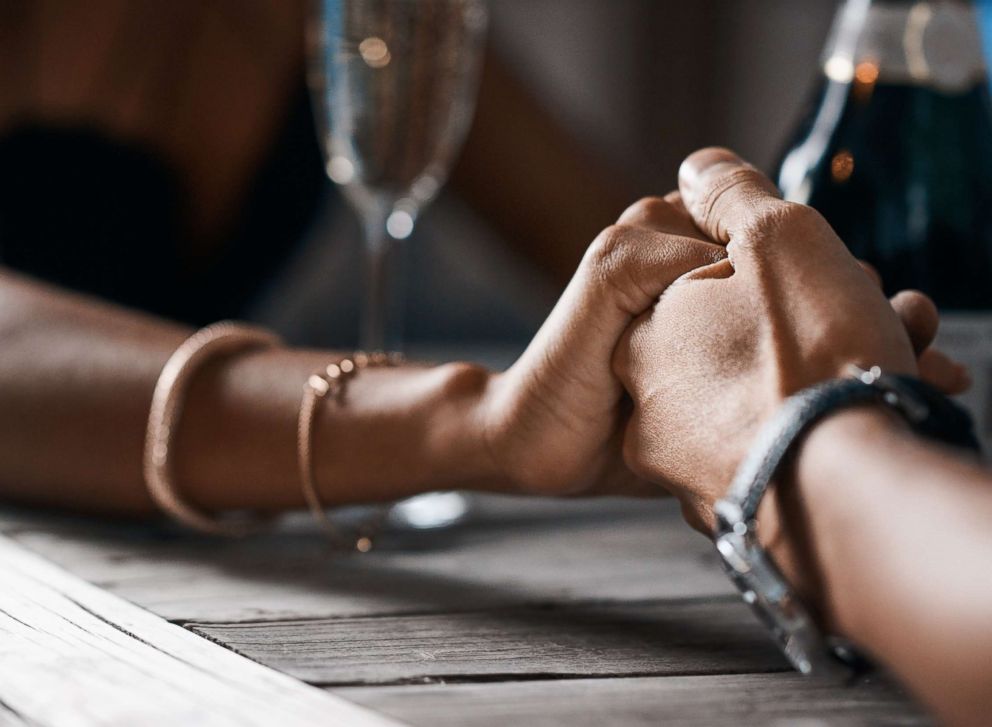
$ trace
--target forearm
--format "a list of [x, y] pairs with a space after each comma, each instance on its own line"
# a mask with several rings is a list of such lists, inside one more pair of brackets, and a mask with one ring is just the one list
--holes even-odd
[[[191, 330], [53, 289], [4, 273], [0, 281], [0, 500], [92, 511], [142, 513], [154, 511], [141, 477], [144, 434], [153, 390], [164, 363]], [[441, 486], [495, 486], [476, 419], [477, 403], [488, 382], [487, 372], [464, 365], [435, 368], [367, 369], [349, 382], [344, 403], [322, 401], [315, 427], [314, 454], [318, 486], [327, 504], [390, 499]], [[189, 501], [210, 509], [245, 508], [272, 510], [302, 506], [303, 500], [297, 469], [296, 424], [305, 378], [335, 358], [331, 352], [272, 349], [217, 359], [195, 374], [180, 421], [174, 452], [177, 483]]]
[[958, 456], [919, 440], [883, 412], [860, 410], [834, 416], [815, 429], [802, 447], [796, 469], [796, 498], [784, 498], [786, 512], [797, 522], [787, 529], [787, 541], [803, 544], [796, 559], [817, 572], [823, 587], [821, 605], [832, 626], [863, 646], [896, 673], [947, 720], [969, 724], [992, 709], [992, 545], [992, 476]]
[[[393, 500], [437, 489], [498, 489], [503, 485], [491, 468], [479, 415], [490, 375], [481, 368], [466, 364], [451, 364], [435, 367], [365, 368], [347, 382], [342, 401], [327, 396], [319, 405], [314, 425], [313, 452], [316, 485], [326, 505]], [[297, 421], [305, 379], [335, 358], [327, 352], [275, 349], [242, 355], [209, 367], [190, 391], [189, 406], [178, 443], [177, 479], [194, 491], [201, 506], [210, 509], [245, 507], [262, 510], [279, 510], [303, 506], [297, 459]]]

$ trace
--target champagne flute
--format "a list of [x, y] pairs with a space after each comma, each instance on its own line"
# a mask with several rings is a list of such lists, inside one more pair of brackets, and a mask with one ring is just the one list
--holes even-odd
[[410, 236], [419, 213], [440, 190], [468, 130], [474, 109], [487, 17], [484, 0], [316, 0], [316, 11], [308, 28], [309, 78], [329, 177], [338, 185], [362, 221], [367, 263], [367, 277], [360, 335], [362, 347], [368, 350], [395, 349], [401, 344], [402, 326], [397, 290], [395, 243]]
[[[399, 350], [402, 338], [402, 307], [398, 290], [396, 244], [412, 234], [418, 213], [437, 195], [462, 144], [473, 114], [488, 15], [484, 0], [314, 0], [314, 13], [306, 33], [309, 57], [308, 75], [327, 171], [362, 221], [368, 273], [360, 329], [361, 346], [367, 350]], [[441, 527], [459, 520], [467, 510], [466, 498], [454, 492], [422, 495], [392, 506], [391, 518], [411, 527]]]

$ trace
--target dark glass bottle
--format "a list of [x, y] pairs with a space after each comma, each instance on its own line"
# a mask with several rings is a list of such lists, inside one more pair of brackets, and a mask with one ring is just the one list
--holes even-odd
[[814, 104], [781, 164], [777, 180], [787, 198], [815, 206], [828, 220], [855, 255], [873, 264], [881, 273], [888, 293], [905, 288], [919, 288], [933, 297], [942, 311], [941, 347], [970, 366], [976, 384], [964, 400], [976, 416], [987, 443], [992, 444], [992, 106], [976, 16], [971, 3], [954, 0], [915, 2], [848, 0], [840, 7], [823, 59], [823, 74]]

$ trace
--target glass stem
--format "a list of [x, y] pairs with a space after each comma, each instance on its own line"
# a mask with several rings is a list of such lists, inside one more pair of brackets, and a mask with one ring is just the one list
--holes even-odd
[[360, 347], [367, 351], [386, 350], [388, 334], [391, 338], [395, 331], [387, 331], [387, 322], [390, 318], [391, 297], [395, 293], [393, 289], [395, 282], [391, 273], [389, 255], [393, 242], [386, 229], [386, 221], [388, 212], [384, 207], [366, 213], [363, 218], [366, 267], [365, 297], [360, 326]]

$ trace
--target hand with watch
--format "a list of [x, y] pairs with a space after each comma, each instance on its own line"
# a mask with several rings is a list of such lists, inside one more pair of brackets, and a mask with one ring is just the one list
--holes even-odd
[[846, 408], [881, 404], [901, 416], [913, 431], [948, 445], [980, 451], [970, 415], [935, 389], [915, 378], [885, 375], [877, 366], [866, 371], [852, 364], [849, 378], [831, 380], [808, 388], [790, 397], [760, 432], [722, 499], [714, 504], [716, 549], [727, 573], [761, 621], [766, 624], [790, 663], [801, 673], [844, 678], [868, 665], [854, 645], [836, 636], [824, 637], [810, 610], [799, 599], [758, 538], [758, 511], [771, 483], [804, 433], [824, 418]]
[[681, 166], [680, 191], [656, 202], [687, 223], [672, 234], [724, 244], [728, 257], [680, 277], [630, 327], [614, 354], [614, 368], [634, 404], [623, 447], [628, 466], [678, 497], [687, 522], [713, 538], [726, 570], [799, 672], [844, 675], [859, 661], [848, 640], [893, 671], [946, 720], [965, 724], [992, 707], [992, 480], [964, 450], [977, 448], [968, 416], [943, 395], [967, 386], [967, 372], [929, 347], [936, 330], [936, 311], [925, 297], [909, 291], [890, 301], [814, 210], [783, 201], [769, 179], [727, 150], [709, 149], [694, 154]]

